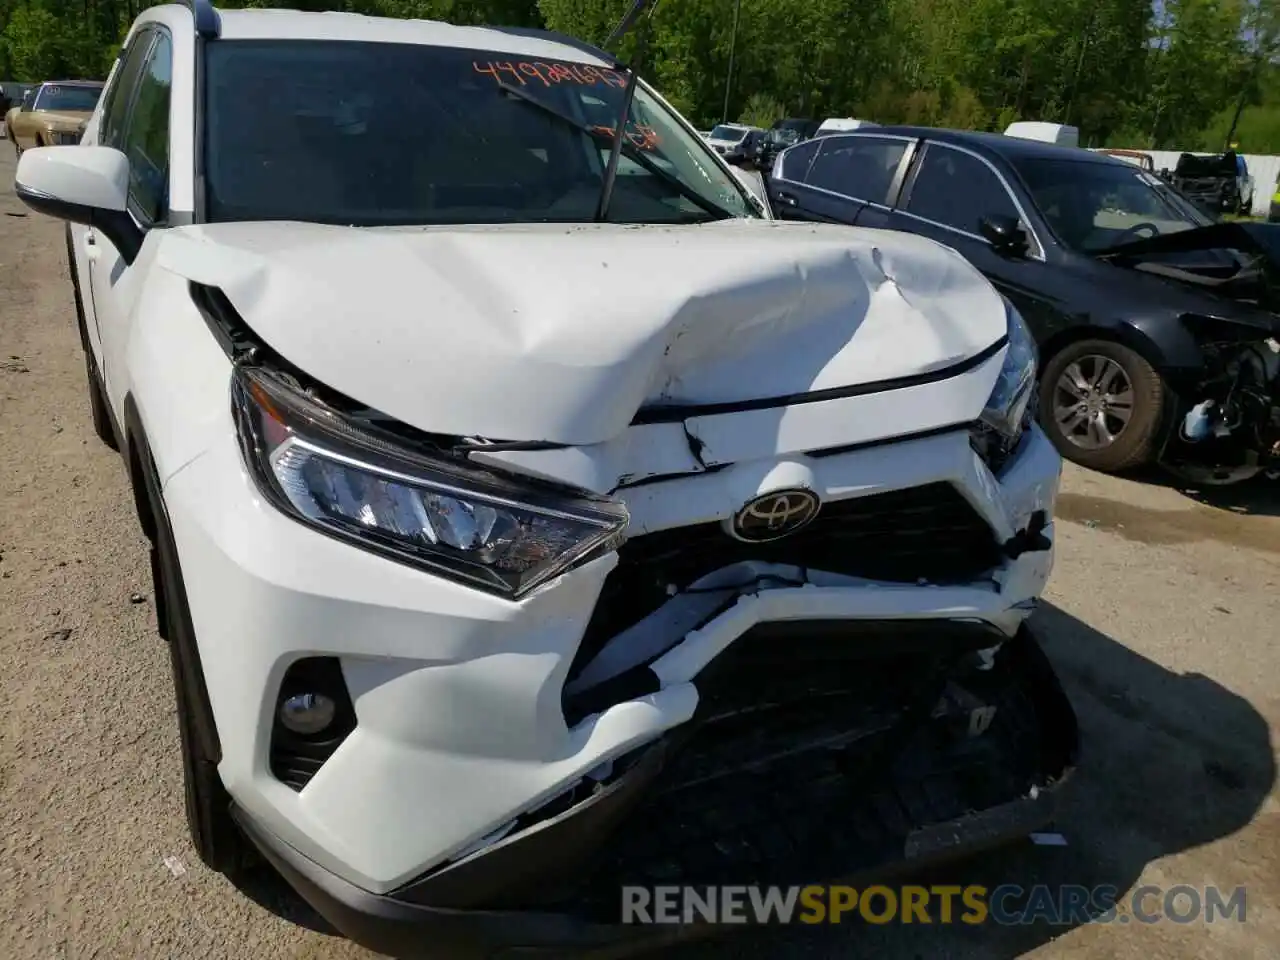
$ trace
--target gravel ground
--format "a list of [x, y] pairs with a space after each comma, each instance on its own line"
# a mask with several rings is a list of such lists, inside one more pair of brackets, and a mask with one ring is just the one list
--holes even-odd
[[[0, 167], [0, 626], [0, 957], [370, 958], [370, 954], [325, 931], [308, 910], [270, 881], [243, 891], [199, 866], [185, 836], [172, 690], [166, 653], [157, 637], [144, 544], [130, 508], [122, 462], [93, 439], [59, 224], [27, 213], [11, 194], [13, 159], [5, 152]], [[848, 927], [785, 930], [680, 948], [666, 956], [787, 958], [816, 956], [945, 957], [1232, 958], [1280, 956], [1280, 805], [1276, 804], [1273, 732], [1280, 713], [1280, 498], [1273, 483], [1204, 502], [1157, 482], [1123, 481], [1068, 469], [1060, 511], [1058, 564], [1038, 626], [1081, 717], [1085, 753], [1059, 822], [1067, 848], [1017, 847], [954, 869], [959, 882], [1204, 885], [1247, 886], [1247, 923], [996, 927]]]

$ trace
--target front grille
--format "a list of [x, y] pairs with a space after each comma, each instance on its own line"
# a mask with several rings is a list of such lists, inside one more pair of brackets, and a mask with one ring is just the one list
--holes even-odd
[[81, 137], [81, 132], [76, 132], [72, 133], [68, 132], [57, 132], [52, 134], [52, 139], [53, 145], [75, 145], [79, 144]]
[[1001, 563], [1001, 549], [989, 525], [951, 483], [939, 482], [918, 487], [825, 503], [814, 521], [794, 535], [768, 543], [743, 543], [728, 535], [717, 522], [651, 533], [627, 541], [619, 552], [619, 563], [607, 580], [579, 651], [578, 665], [585, 663], [607, 640], [651, 613], [670, 598], [669, 586], [682, 589], [708, 573], [734, 563], [751, 560], [783, 564], [891, 582], [965, 583], [978, 579]]

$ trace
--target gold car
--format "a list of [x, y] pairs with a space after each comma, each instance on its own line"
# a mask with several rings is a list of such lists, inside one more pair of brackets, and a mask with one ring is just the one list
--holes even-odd
[[29, 91], [21, 104], [9, 110], [5, 117], [6, 135], [13, 143], [17, 154], [30, 147], [74, 144], [79, 142], [82, 132], [102, 92], [103, 83], [96, 81], [59, 81], [43, 83]]

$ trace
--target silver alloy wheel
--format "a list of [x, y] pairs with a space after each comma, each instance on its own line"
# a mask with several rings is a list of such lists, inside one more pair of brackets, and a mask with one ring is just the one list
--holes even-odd
[[1082, 449], [1099, 450], [1110, 446], [1126, 428], [1133, 414], [1134, 396], [1132, 385], [1123, 368], [1114, 360], [1098, 355], [1086, 355], [1070, 363], [1063, 371], [1054, 387], [1053, 414], [1058, 428], [1069, 442]]

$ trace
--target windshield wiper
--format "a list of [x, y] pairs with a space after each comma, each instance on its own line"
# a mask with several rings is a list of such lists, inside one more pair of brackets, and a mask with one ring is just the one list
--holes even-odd
[[595, 216], [597, 222], [605, 222], [616, 179], [618, 163], [620, 158], [622, 144], [625, 138], [625, 130], [634, 98], [638, 75], [635, 68], [628, 68], [627, 80], [623, 93], [622, 101], [611, 145], [605, 174]]
[[[635, 60], [632, 64], [626, 66], [627, 78], [618, 120], [614, 133], [595, 217], [596, 222], [603, 222], [606, 218], [617, 174], [617, 168], [625, 135], [625, 129], [638, 80], [638, 71], [647, 49], [648, 30], [643, 29], [639, 37]], [[613, 48], [632, 28], [648, 4], [650, 0], [633, 0], [632, 5], [608, 37], [605, 44], [606, 48]], [[654, 8], [649, 10], [649, 18], [644, 22], [647, 29], [659, 0], [654, 0]]]
[[604, 220], [616, 175], [617, 154], [622, 153], [650, 173], [670, 185], [683, 197], [717, 219], [731, 219], [733, 214], [700, 194], [677, 176], [665, 170], [646, 155], [628, 139], [622, 137], [623, 127], [621, 120], [613, 133], [590, 127], [551, 105], [515, 86], [499, 81], [497, 85], [499, 89], [514, 98], [531, 105], [564, 124], [596, 140], [610, 140], [612, 144], [610, 161], [595, 218], [598, 222]]

